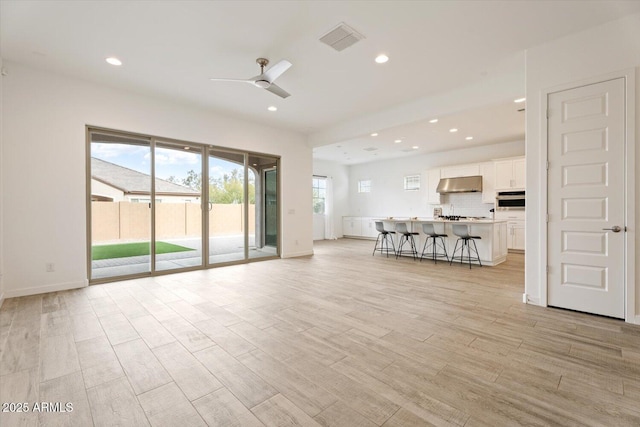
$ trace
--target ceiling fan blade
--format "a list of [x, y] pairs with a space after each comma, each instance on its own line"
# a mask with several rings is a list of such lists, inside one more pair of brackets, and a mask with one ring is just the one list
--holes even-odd
[[282, 98], [286, 98], [290, 96], [291, 95], [278, 86], [274, 84], [272, 84], [268, 87], [264, 89], [279, 96]]
[[292, 66], [290, 62], [286, 60], [282, 60], [277, 63], [269, 68], [268, 70], [264, 72], [263, 76], [271, 83], [275, 80]]
[[210, 81], [217, 81], [234, 82], [253, 83], [253, 80], [239, 79], [218, 78], [210, 78]]

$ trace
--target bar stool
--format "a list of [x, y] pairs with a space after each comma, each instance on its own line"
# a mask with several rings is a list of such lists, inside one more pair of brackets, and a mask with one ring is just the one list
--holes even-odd
[[[392, 249], [394, 254], [396, 253], [395, 246], [393, 238], [390, 234], [395, 234], [395, 231], [388, 231], [384, 229], [384, 225], [382, 221], [376, 221], [375, 224], [376, 230], [379, 232], [376, 242], [372, 256], [375, 255], [376, 251], [380, 251], [381, 255], [385, 250], [388, 259], [389, 251], [389, 242], [391, 242]], [[377, 245], [380, 243], [380, 246]]]
[[[427, 236], [424, 244], [422, 253], [420, 257], [421, 262], [423, 258], [426, 255], [434, 260], [435, 263], [437, 263], [437, 258], [445, 257], [448, 262], [449, 260], [444, 239], [444, 238], [449, 236], [446, 234], [438, 234], [435, 230], [434, 224], [430, 223], [422, 223], [423, 233]], [[444, 253], [438, 253], [438, 242], [440, 243], [440, 247], [444, 250]], [[429, 245], [431, 249], [431, 252], [426, 252]]]
[[[400, 242], [398, 248], [396, 252], [396, 259], [404, 253], [410, 253], [415, 261], [418, 254], [417, 251], [414, 238], [413, 236], [420, 234], [416, 232], [412, 232], [408, 231], [406, 223], [400, 222], [396, 224], [396, 232], [402, 235], [400, 238]], [[409, 249], [402, 249], [405, 244], [409, 244]]]
[[[471, 268], [472, 260], [478, 262], [481, 267], [482, 265], [476, 246], [475, 239], [481, 239], [481, 236], [473, 236], [469, 235], [469, 229], [467, 224], [452, 224], [452, 228], [454, 235], [458, 236], [450, 262], [450, 266], [455, 259], [460, 259], [460, 263], [462, 264], [464, 259], [464, 249], [466, 246], [468, 255], [467, 258], [469, 265], [470, 270]], [[462, 240], [461, 250], [459, 258], [455, 256], [457, 250], [458, 244]], [[475, 257], [471, 258], [471, 247], [469, 241], [473, 242]]]

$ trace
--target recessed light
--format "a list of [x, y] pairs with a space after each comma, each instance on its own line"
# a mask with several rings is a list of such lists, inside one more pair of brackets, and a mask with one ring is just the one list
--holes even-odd
[[184, 150], [190, 150], [190, 147], [186, 146], [185, 145]]
[[267, 109], [269, 110], [267, 111], [271, 111], [273, 112], [277, 111], [277, 107], [273, 106], [269, 106]]
[[430, 123], [437, 123], [438, 121], [437, 117], [436, 119], [433, 119], [428, 122]]
[[513, 101], [516, 103], [521, 103], [526, 101], [526, 98], [524, 97], [516, 99]]
[[251, 165], [256, 166], [257, 166], [257, 163], [254, 163]]
[[412, 146], [412, 149], [416, 150], [419, 149], [419, 146]]
[[453, 128], [449, 130], [449, 132], [454, 133], [458, 131], [458, 130], [457, 128]]
[[379, 64], [386, 63], [389, 59], [389, 57], [388, 56], [384, 54], [380, 54], [375, 58], [375, 62]]
[[472, 136], [468, 136], [464, 139], [468, 140], [472, 140], [474, 138]]
[[370, 134], [372, 135], [370, 136], [374, 137], [378, 136], [378, 133], [374, 133], [376, 132]]
[[122, 65], [122, 61], [115, 57], [109, 57], [105, 59], [107, 63], [108, 63], [115, 66], [120, 66]]
[[393, 141], [395, 142], [393, 143], [397, 143], [395, 144], [400, 143], [403, 141], [401, 139], [397, 139]]

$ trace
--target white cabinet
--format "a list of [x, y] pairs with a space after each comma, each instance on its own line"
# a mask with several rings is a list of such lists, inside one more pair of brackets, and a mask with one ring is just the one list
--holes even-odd
[[520, 158], [500, 160], [495, 162], [495, 189], [498, 190], [521, 189], [525, 189], [526, 185], [526, 166], [525, 157]]
[[437, 205], [441, 203], [440, 194], [436, 190], [441, 177], [441, 169], [433, 169], [426, 172], [427, 182], [427, 203], [430, 204]]
[[459, 165], [447, 167], [441, 169], [441, 178], [450, 178], [470, 176], [475, 176], [480, 175], [480, 164], [470, 164], [468, 165]]
[[525, 249], [525, 221], [521, 220], [514, 221], [509, 221], [507, 224], [507, 230], [508, 236], [507, 240], [508, 248], [509, 249], [524, 251]]
[[343, 217], [343, 236], [362, 236], [362, 219], [359, 217]]
[[361, 218], [361, 236], [364, 237], [375, 238], [378, 236], [378, 232], [376, 229], [375, 222], [375, 218]]
[[378, 233], [375, 227], [375, 218], [367, 217], [343, 217], [343, 235], [347, 237], [377, 238]]
[[506, 257], [508, 249], [508, 240], [510, 236], [508, 232], [507, 223], [503, 222], [495, 223], [493, 233], [493, 245], [492, 250], [494, 259], [498, 259]]
[[483, 177], [483, 181], [482, 202], [494, 204], [495, 202], [495, 168], [493, 162], [486, 162], [479, 165], [480, 167], [480, 173]]

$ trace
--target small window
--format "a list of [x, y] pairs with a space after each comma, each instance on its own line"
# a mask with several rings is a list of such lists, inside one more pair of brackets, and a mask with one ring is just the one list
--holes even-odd
[[313, 210], [315, 214], [325, 214], [326, 185], [326, 178], [322, 177], [318, 177], [314, 176], [312, 180], [313, 200]]
[[410, 191], [419, 190], [420, 188], [420, 175], [412, 175], [408, 176], [404, 176], [404, 190]]
[[371, 191], [371, 180], [362, 180], [358, 181], [358, 193], [370, 193]]

